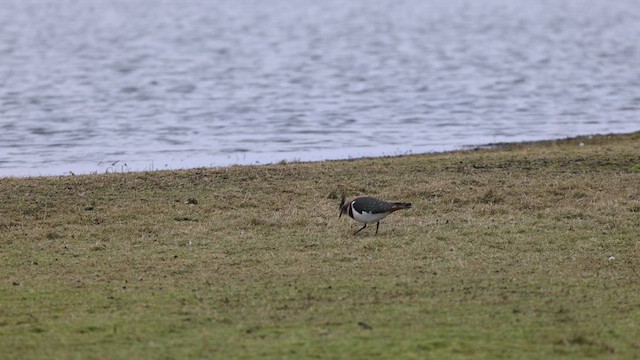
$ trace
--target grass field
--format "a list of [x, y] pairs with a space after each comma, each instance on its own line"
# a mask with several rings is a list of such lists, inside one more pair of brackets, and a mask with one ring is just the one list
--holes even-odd
[[[0, 179], [0, 355], [3, 359], [264, 358], [376, 358], [435, 359], [458, 358], [640, 358], [640, 133], [448, 153], [342, 161], [81, 176]], [[372, 226], [352, 237], [359, 224], [348, 218], [337, 219], [341, 193], [351, 196], [367, 194], [388, 200], [413, 202], [413, 208], [392, 214], [381, 222], [379, 235]]]

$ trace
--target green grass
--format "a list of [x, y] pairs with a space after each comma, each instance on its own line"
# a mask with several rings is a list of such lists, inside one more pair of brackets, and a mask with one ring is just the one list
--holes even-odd
[[[507, 146], [496, 149], [372, 159], [85, 176], [0, 179], [0, 352], [3, 358], [81, 359], [128, 358], [473, 358], [640, 358], [640, 133]], [[377, 237], [371, 227], [352, 237], [359, 225], [348, 218], [337, 219], [341, 193], [351, 196], [367, 194], [390, 200], [413, 202], [414, 209], [398, 211], [382, 221]]]

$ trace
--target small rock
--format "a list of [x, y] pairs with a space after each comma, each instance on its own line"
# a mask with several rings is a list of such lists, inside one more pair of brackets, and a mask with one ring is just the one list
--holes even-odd
[[607, 259], [610, 261], [613, 261], [617, 259], [613, 256], [611, 256]]

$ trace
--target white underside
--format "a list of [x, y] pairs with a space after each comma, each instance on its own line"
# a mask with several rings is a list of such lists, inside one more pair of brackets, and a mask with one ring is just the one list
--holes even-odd
[[353, 218], [357, 221], [358, 221], [362, 223], [371, 223], [380, 221], [382, 219], [388, 215], [388, 213], [371, 213], [367, 212], [357, 213], [354, 209], [353, 214]]

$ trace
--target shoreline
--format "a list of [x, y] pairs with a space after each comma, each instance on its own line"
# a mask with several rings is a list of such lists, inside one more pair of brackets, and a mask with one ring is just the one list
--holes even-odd
[[[634, 132], [582, 135], [553, 139], [529, 140], [506, 142], [499, 142], [476, 145], [444, 146], [425, 151], [401, 150], [394, 146], [389, 146], [387, 150], [378, 151], [371, 155], [371, 151], [366, 151], [359, 153], [352, 149], [355, 154], [342, 157], [335, 155], [346, 150], [341, 149], [330, 152], [307, 152], [285, 155], [288, 153], [246, 154], [244, 160], [239, 160], [237, 153], [234, 161], [232, 156], [221, 155], [216, 157], [218, 165], [214, 164], [203, 166], [194, 164], [183, 167], [164, 167], [156, 168], [153, 161], [139, 161], [130, 165], [126, 162], [118, 160], [112, 161], [101, 161], [97, 164], [104, 164], [100, 170], [87, 170], [97, 168], [93, 165], [86, 164], [82, 167], [87, 171], [74, 171], [68, 170], [69, 166], [59, 165], [44, 171], [58, 172], [53, 174], [33, 174], [32, 169], [22, 169], [16, 174], [12, 174], [0, 168], [0, 179], [9, 178], [20, 178], [100, 175], [116, 173], [129, 173], [167, 171], [178, 171], [208, 168], [222, 168], [232, 166], [259, 166], [286, 163], [311, 163], [329, 161], [349, 161], [361, 159], [397, 157], [416, 155], [441, 154], [462, 151], [469, 151], [485, 149], [507, 149], [516, 147], [535, 146], [564, 142], [576, 141], [601, 137], [622, 136], [629, 136], [640, 132], [640, 130]], [[203, 163], [207, 161], [199, 161]]]
[[547, 139], [530, 141], [510, 142], [499, 142], [491, 143], [472, 148], [474, 150], [489, 149], [510, 149], [520, 147], [525, 147], [546, 146], [554, 144], [599, 139], [604, 139], [618, 136], [623, 137], [632, 136], [640, 134], [640, 130], [636, 131], [623, 133], [608, 133], [585, 135], [580, 135], [569, 137], [554, 139]]

